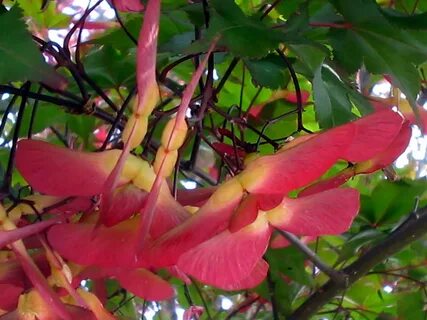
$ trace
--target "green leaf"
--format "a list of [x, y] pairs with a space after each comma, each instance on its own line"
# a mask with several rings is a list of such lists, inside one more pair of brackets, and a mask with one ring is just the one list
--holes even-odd
[[72, 132], [76, 133], [85, 143], [87, 146], [89, 143], [89, 139], [90, 139], [95, 128], [96, 119], [93, 117], [85, 115], [73, 115], [69, 114], [67, 118], [67, 123]]
[[[348, 71], [353, 72], [364, 63], [370, 72], [380, 74], [390, 74], [393, 80], [410, 99], [415, 99], [420, 87], [420, 81], [418, 73], [413, 62], [417, 60], [417, 56], [411, 56], [410, 51], [405, 48], [405, 45], [398, 41], [369, 31], [362, 31], [356, 32], [348, 30], [335, 30], [330, 33], [331, 37], [331, 41], [334, 47], [336, 57], [339, 61]], [[400, 58], [405, 55], [405, 59]]]
[[271, 54], [263, 58], [257, 60], [253, 59], [245, 59], [244, 61], [246, 65], [252, 76], [252, 81], [257, 85], [273, 89], [283, 88], [287, 86], [290, 79], [290, 75], [288, 70], [284, 62], [279, 56]]
[[26, 25], [22, 19], [22, 11], [15, 5], [10, 11], [0, 14], [0, 83], [12, 81], [24, 81], [28, 80], [35, 81], [41, 81], [54, 88], [62, 88], [65, 84], [64, 79], [55, 72], [53, 68], [44, 61], [43, 57], [26, 29]]
[[419, 291], [407, 293], [401, 293], [398, 298], [397, 305], [398, 314], [400, 319], [405, 320], [425, 320], [424, 300], [421, 289]]
[[190, 22], [188, 16], [185, 11], [181, 10], [176, 10], [168, 12], [162, 14], [160, 20], [159, 33], [159, 37], [158, 41], [160, 45], [168, 41], [174, 36], [188, 32], [193, 31], [193, 27]]
[[[126, 51], [132, 48], [135, 48], [136, 46], [126, 33], [120, 28], [112, 28], [108, 30], [104, 33], [98, 37], [89, 41], [89, 43], [104, 45], [109, 45], [116, 49], [122, 51]], [[133, 37], [134, 39], [138, 39], [139, 32], [141, 28], [142, 24], [142, 20], [139, 16], [137, 17], [132, 15], [124, 22], [124, 26]]]
[[67, 28], [71, 21], [71, 16], [66, 15], [60, 12], [57, 8], [57, 4], [53, 1], [49, 2], [47, 6], [41, 11], [42, 1], [40, 0], [18, 0], [18, 4], [23, 10], [25, 16], [30, 17], [31, 21], [38, 25], [41, 28], [46, 28], [50, 29], [57, 28]]
[[406, 13], [414, 11], [415, 12], [423, 11], [427, 11], [427, 2], [423, 1], [415, 0], [396, 0], [395, 3], [395, 9], [403, 12]]
[[398, 12], [390, 10], [383, 9], [381, 11], [388, 21], [397, 26], [402, 28], [419, 30], [422, 29], [427, 29], [427, 12], [422, 13], [418, 14], [408, 15], [399, 14]]
[[[267, 281], [265, 281], [257, 287], [255, 288], [255, 292], [259, 294], [263, 298], [267, 300], [271, 301], [272, 294], [277, 302], [281, 302], [277, 304], [279, 313], [286, 315], [290, 314], [292, 310], [291, 307], [293, 301], [301, 288], [298, 284], [285, 282], [283, 278], [280, 274], [276, 272], [272, 272], [271, 275], [274, 290], [270, 289]], [[271, 313], [265, 318], [261, 319], [271, 319]]]
[[207, 36], [201, 41], [196, 42], [190, 49], [191, 52], [205, 50], [214, 37], [221, 35], [218, 46], [224, 46], [236, 56], [243, 57], [249, 57], [254, 58], [266, 56], [269, 52], [278, 47], [279, 43], [283, 40], [283, 34], [279, 31], [270, 28], [256, 17], [250, 17], [246, 16], [233, 0], [214, 0], [210, 2], [213, 9], [211, 13], [211, 18], [210, 25], [207, 31]]
[[427, 184], [426, 180], [411, 181], [409, 180], [403, 180], [395, 182], [384, 180], [379, 183], [373, 191], [370, 197], [365, 199], [362, 203], [362, 207], [361, 214], [371, 222], [371, 224], [380, 225], [396, 223], [399, 219], [408, 214], [413, 210], [416, 202], [416, 198], [421, 196], [427, 188]]
[[377, 294], [378, 290], [382, 289], [381, 280], [378, 275], [367, 275], [355, 283], [351, 286], [346, 294], [350, 299], [359, 305], [364, 305], [368, 298], [375, 297], [377, 301], [378, 297], [379, 298]]
[[315, 72], [320, 66], [323, 62], [328, 52], [326, 48], [315, 43], [311, 45], [306, 44], [294, 45], [290, 45], [289, 47], [294, 54], [299, 58], [295, 64], [295, 70], [299, 73], [311, 78], [313, 77]]
[[385, 236], [385, 234], [375, 229], [367, 229], [369, 230], [362, 231], [358, 233], [351, 237], [345, 242], [340, 251], [339, 256], [337, 263], [347, 260], [355, 256], [358, 251], [364, 246], [369, 245], [373, 243], [383, 239]]
[[200, 27], [204, 26], [205, 22], [202, 3], [192, 3], [191, 5], [187, 5], [181, 9], [188, 15], [188, 17], [190, 20], [195, 26]]
[[[33, 126], [32, 134], [39, 133], [45, 129], [52, 125], [64, 124], [66, 120], [67, 114], [62, 110], [56, 106], [50, 104], [44, 103], [39, 103], [35, 116]], [[26, 136], [28, 133], [33, 106], [28, 105], [25, 109], [22, 121], [22, 124], [20, 132], [20, 137]]]
[[[174, 10], [167, 12], [163, 12], [160, 17], [159, 34], [158, 39], [159, 47], [166, 43], [170, 42], [172, 38], [178, 35], [183, 34], [193, 29], [186, 12], [182, 10]], [[99, 37], [88, 42], [98, 44], [107, 45], [124, 52], [137, 47], [134, 43], [123, 30], [122, 27], [109, 30]], [[134, 39], [138, 39], [142, 24], [143, 21], [139, 15], [130, 15], [124, 24], [129, 33], [132, 35]]]
[[332, 104], [331, 99], [322, 78], [322, 67], [321, 65], [315, 73], [313, 80], [313, 95], [315, 104], [316, 116], [319, 123], [321, 127], [333, 127], [332, 110]]
[[306, 258], [300, 251], [293, 247], [288, 247], [281, 249], [273, 249], [268, 251], [266, 255], [271, 270], [279, 272], [289, 277], [297, 282], [301, 284], [308, 285], [312, 285], [312, 279], [309, 274], [305, 270], [305, 265], [304, 265]]
[[383, 15], [375, 2], [368, 0], [358, 0], [354, 1], [336, 0], [335, 5], [346, 21], [351, 24], [351, 29], [335, 29], [330, 31], [330, 37], [336, 59], [350, 72], [355, 72], [363, 63], [370, 72], [380, 74], [388, 74], [392, 76], [394, 82], [405, 94], [416, 112], [415, 100], [420, 87], [419, 75], [415, 65], [424, 62], [427, 58], [427, 42], [420, 32], [402, 30], [393, 26]]
[[302, 4], [307, 2], [304, 0], [289, 0], [285, 2], [280, 2], [276, 5], [275, 10], [277, 10], [283, 17], [287, 19], [297, 12], [298, 12], [298, 7]]
[[348, 97], [349, 89], [341, 81], [329, 68], [323, 67], [321, 65], [315, 73], [313, 81], [313, 93], [316, 111], [316, 116], [321, 128], [330, 128], [347, 122], [355, 118], [355, 115], [351, 112], [352, 104]]
[[84, 58], [85, 69], [88, 75], [102, 88], [117, 88], [123, 85], [126, 86], [134, 85], [135, 81], [135, 76], [136, 60], [135, 55], [131, 52], [127, 53], [126, 51], [123, 52], [113, 48], [111, 45], [105, 45], [97, 50], [91, 52]]

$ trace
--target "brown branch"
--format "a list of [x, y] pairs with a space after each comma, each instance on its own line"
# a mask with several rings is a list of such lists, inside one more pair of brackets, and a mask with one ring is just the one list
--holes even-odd
[[407, 221], [393, 232], [385, 239], [377, 245], [373, 247], [365, 253], [358, 259], [350, 265], [341, 270], [348, 278], [348, 282], [344, 284], [335, 282], [331, 280], [321, 287], [312, 295], [298, 308], [297, 308], [287, 320], [300, 320], [309, 319], [322, 307], [341, 292], [349, 287], [355, 282], [370, 271], [374, 267], [389, 257], [397, 253], [411, 243], [419, 239], [427, 233], [427, 207], [415, 211]]

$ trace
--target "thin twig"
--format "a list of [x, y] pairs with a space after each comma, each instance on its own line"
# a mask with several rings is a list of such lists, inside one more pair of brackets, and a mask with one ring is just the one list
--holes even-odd
[[229, 121], [230, 121], [243, 126], [259, 135], [260, 136], [276, 150], [281, 146], [273, 140], [271, 139], [267, 136], [261, 131], [249, 124], [246, 120], [234, 117], [231, 116], [224, 112], [218, 108], [213, 106], [212, 109]]
[[118, 10], [114, 7], [112, 3], [111, 2], [111, 7], [112, 7], [115, 13], [116, 19], [120, 26], [131, 41], [136, 45], [138, 44], [138, 42], [136, 38], [132, 35], [124, 24], [119, 14]]
[[230, 320], [242, 310], [250, 306], [254, 303], [259, 300], [259, 296], [257, 296], [251, 299], [248, 299], [242, 303], [240, 304], [229, 313], [224, 320]]
[[15, 124], [13, 138], [12, 142], [12, 146], [10, 150], [8, 162], [6, 172], [4, 176], [4, 180], [2, 188], [2, 193], [8, 195], [12, 180], [12, 174], [14, 166], [15, 155], [21, 126], [28, 97], [27, 94], [31, 86], [31, 82], [27, 82], [21, 87], [22, 96], [16, 122]]
[[262, 19], [268, 15], [281, 1], [282, 0], [276, 0], [273, 4], [269, 5], [266, 10], [265, 10], [261, 16], [261, 20]]
[[278, 229], [275, 230], [284, 237], [291, 243], [300, 251], [305, 254], [308, 259], [320, 270], [329, 276], [332, 281], [345, 285], [347, 281], [346, 275], [338, 271], [327, 265], [322, 261], [320, 259], [317, 255], [296, 236], [288, 232]]
[[164, 82], [166, 78], [168, 73], [175, 67], [182, 63], [195, 57], [199, 55], [200, 54], [189, 54], [191, 55], [187, 55], [174, 61], [165, 67], [163, 69], [160, 73], [158, 77], [158, 79], [160, 82]]
[[[28, 139], [31, 139], [32, 137], [33, 128], [36, 115], [38, 108], [39, 99], [35, 99], [34, 102], [31, 115], [28, 131], [27, 136]], [[42, 92], [43, 88], [42, 86], [39, 86], [39, 88], [37, 92], [39, 94]]]
[[[70, 100], [37, 93], [29, 91], [26, 94], [27, 97], [31, 99], [37, 99], [41, 101], [48, 102], [66, 108], [69, 112], [77, 114], [88, 114], [83, 105]], [[115, 117], [101, 109], [93, 107], [91, 114], [98, 118], [110, 123], [114, 122]], [[10, 86], [4, 85], [0, 85], [0, 93], [7, 93], [15, 95], [22, 96], [23, 94], [21, 90], [17, 88]]]
[[281, 50], [277, 49], [276, 51], [285, 63], [290, 73], [295, 89], [297, 101], [297, 108], [298, 112], [297, 121], [297, 129], [298, 131], [305, 130], [303, 124], [302, 118], [303, 108], [301, 89], [299, 83], [296, 73], [292, 65], [286, 56]]
[[70, 147], [67, 139], [65, 135], [61, 134], [62, 133], [53, 126], [50, 126], [49, 128], [62, 143], [65, 147], [69, 148]]
[[131, 90], [123, 103], [118, 112], [104, 141], [100, 149], [100, 151], [101, 151], [105, 150], [114, 132], [117, 128], [127, 107], [132, 100], [133, 96], [135, 95], [136, 89], [135, 87], [131, 89]]
[[404, 274], [391, 272], [386, 270], [387, 271], [372, 271], [368, 273], [368, 275], [375, 274], [391, 276], [401, 278], [415, 283], [419, 285], [420, 286], [426, 286], [427, 284], [425, 281], [419, 280]]
[[189, 285], [185, 284], [183, 285], [184, 291], [184, 296], [186, 297], [187, 301], [190, 306], [194, 306], [193, 299], [192, 301], [191, 295], [189, 291], [188, 286]]
[[223, 77], [221, 78], [220, 82], [217, 86], [215, 90], [215, 96], [218, 96], [223, 87], [230, 76], [232, 72], [238, 63], [239, 62], [239, 58], [233, 58], [233, 59], [229, 66], [225, 72]]
[[84, 13], [80, 19], [73, 25], [67, 34], [64, 38], [63, 45], [63, 49], [65, 53], [66, 53], [68, 57], [71, 57], [70, 48], [69, 44], [72, 36], [77, 29], [78, 27], [82, 25], [84, 21], [95, 8], [99, 5], [100, 5], [103, 0], [99, 0], [91, 7], [86, 9]]
[[270, 299], [272, 307], [272, 311], [273, 319], [275, 320], [279, 320], [279, 313], [277, 305], [277, 303], [275, 295], [275, 284], [271, 276], [271, 274], [270, 269], [267, 274], [267, 282], [269, 291]]
[[201, 300], [203, 305], [206, 312], [206, 314], [209, 320], [212, 320], [212, 316], [211, 315], [206, 301], [203, 296], [203, 292], [202, 292], [197, 284], [194, 280], [192, 280], [192, 284], [193, 284]]
[[[8, 116], [12, 109], [15, 103], [18, 96], [16, 93], [11, 99], [8, 104], [3, 114], [2, 120], [0, 126], [0, 138], [3, 134], [3, 132], [5, 127], [8, 120]], [[0, 92], [2, 92], [1, 89], [0, 87]], [[18, 90], [20, 91], [21, 90], [17, 89]]]

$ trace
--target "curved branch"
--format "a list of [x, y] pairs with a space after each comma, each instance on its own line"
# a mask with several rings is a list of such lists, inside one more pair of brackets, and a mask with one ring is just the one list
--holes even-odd
[[[35, 92], [29, 91], [25, 94], [27, 98], [38, 100], [51, 103], [65, 108], [68, 112], [78, 114], [91, 114], [100, 119], [105, 121], [109, 123], [114, 123], [115, 117], [103, 110], [95, 106], [87, 106], [91, 109], [89, 113], [85, 108], [85, 105], [66, 99], [61, 98], [37, 93]], [[0, 93], [7, 93], [19, 96], [24, 96], [21, 90], [12, 86], [4, 85], [0, 85]]]
[[300, 320], [309, 319], [323, 306], [338, 294], [350, 286], [359, 279], [370, 271], [374, 267], [390, 256], [397, 253], [411, 243], [419, 239], [427, 233], [427, 207], [415, 211], [404, 224], [399, 227], [380, 243], [369, 250], [353, 263], [341, 271], [348, 276], [348, 282], [345, 284], [335, 282], [331, 280], [321, 287], [312, 295], [298, 308], [291, 315], [287, 320]]

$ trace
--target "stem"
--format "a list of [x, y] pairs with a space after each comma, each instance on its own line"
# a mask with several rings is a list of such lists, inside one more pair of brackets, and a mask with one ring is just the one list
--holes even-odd
[[70, 148], [69, 144], [65, 135], [60, 133], [54, 126], [50, 126], [49, 128], [56, 136], [62, 143], [66, 148]]
[[213, 319], [208, 308], [208, 306], [205, 299], [204, 299], [202, 291], [201, 291], [196, 282], [192, 279], [192, 283], [194, 286], [201, 300], [203, 305], [206, 312], [206, 314], [209, 320], [213, 320]]
[[272, 145], [272, 146], [275, 150], [279, 148], [281, 146], [273, 140], [271, 139], [267, 136], [263, 134], [263, 132], [252, 126], [244, 120], [239, 118], [235, 118], [224, 112], [218, 108], [213, 106], [212, 105], [212, 109], [225, 118], [226, 120], [231, 121], [240, 125], [242, 125], [248, 129], [256, 133], [257, 134], [267, 142]]
[[[34, 102], [32, 111], [30, 121], [29, 127], [27, 135], [27, 138], [30, 139], [32, 138], [32, 134], [35, 117], [38, 109], [38, 104], [39, 100], [37, 98]], [[44, 87], [40, 86], [37, 92], [39, 94], [42, 92], [43, 88]]]
[[251, 100], [247, 109], [245, 113], [245, 118], [247, 118], [249, 114], [251, 109], [254, 105], [256, 100], [263, 89], [263, 88], [264, 87], [260, 86], [255, 94]]
[[193, 170], [195, 166], [197, 159], [200, 146], [201, 142], [201, 138], [197, 127], [196, 128], [196, 133], [194, 138], [194, 142], [192, 148], [190, 159], [188, 162], [188, 170]]
[[419, 0], [416, 0], [413, 6], [411, 13], [413, 15], [415, 12], [419, 4]]
[[119, 13], [115, 7], [111, 4], [110, 6], [112, 7], [115, 13], [116, 19], [120, 26], [126, 34], [131, 41], [136, 45], [138, 44], [138, 42], [136, 38], [132, 35], [124, 24], [119, 14]]
[[[201, 32], [199, 28], [197, 27], [194, 28], [195, 36], [195, 41], [199, 40], [201, 37]], [[196, 55], [193, 60], [194, 60], [194, 62], [195, 70], [197, 70], [199, 68], [200, 60], [198, 55]], [[204, 88], [203, 77], [200, 77], [198, 81], [198, 84], [200, 92], [202, 92]]]
[[295, 89], [297, 100], [297, 108], [298, 112], [297, 119], [297, 125], [298, 123], [297, 130], [299, 131], [304, 130], [303, 122], [302, 119], [303, 107], [301, 91], [298, 79], [295, 71], [292, 65], [286, 56], [281, 50], [277, 49], [276, 51], [285, 63], [290, 73]]
[[[74, 113], [80, 114], [87, 113], [84, 109], [84, 105], [75, 102], [70, 100], [50, 96], [29, 91], [26, 94], [27, 98], [36, 99], [41, 101], [48, 102], [60, 106], [65, 107], [69, 112]], [[115, 118], [108, 113], [101, 109], [94, 107], [91, 113], [96, 117], [110, 123], [113, 123]], [[17, 88], [10, 86], [4, 85], [0, 85], [0, 93], [7, 93], [19, 96], [24, 96], [21, 90]]]
[[177, 187], [178, 183], [179, 167], [181, 160], [181, 156], [182, 152], [178, 151], [177, 161], [176, 162], [173, 173], [173, 178], [172, 191], [172, 195], [176, 201], [177, 198]]
[[7, 168], [4, 178], [2, 189], [2, 193], [8, 194], [11, 185], [13, 168], [18, 139], [24, 113], [24, 112], [28, 97], [26, 93], [29, 91], [31, 84], [30, 82], [26, 82], [21, 89], [22, 93], [22, 97], [15, 126], [14, 131], [11, 150], [10, 151]]
[[270, 299], [272, 307], [273, 319], [275, 320], [279, 320], [279, 316], [276, 299], [275, 296], [275, 284], [271, 276], [271, 274], [270, 269], [267, 274], [267, 282], [269, 291]]
[[104, 142], [103, 143], [100, 149], [100, 151], [104, 151], [107, 146], [115, 130], [120, 122], [125, 111], [127, 107], [131, 101], [136, 91], [136, 87], [134, 87], [129, 93], [118, 112]]
[[205, 22], [206, 29], [207, 28], [209, 28], [210, 16], [208, 2], [207, 0], [202, 0], [203, 11]]
[[95, 92], [101, 96], [104, 101], [108, 104], [110, 108], [117, 112], [118, 110], [117, 106], [115, 105], [104, 91], [87, 75], [85, 71], [81, 68], [81, 76], [92, 88]]
[[329, 276], [332, 281], [345, 285], [347, 281], [346, 275], [338, 271], [327, 265], [322, 261], [320, 259], [311, 249], [302, 242], [294, 235], [285, 231], [279, 229], [275, 229], [299, 250], [306, 255], [309, 260], [320, 270]]
[[402, 274], [398, 273], [395, 273], [387, 271], [371, 271], [373, 272], [369, 272], [368, 275], [373, 274], [390, 276], [404, 279], [415, 283], [419, 285], [419, 286], [423, 286], [423, 287], [427, 285], [427, 283], [421, 280], [416, 279], [407, 275]]
[[236, 66], [239, 61], [239, 58], [233, 58], [233, 59], [229, 66], [225, 72], [223, 77], [221, 78], [220, 82], [217, 87], [215, 91], [215, 96], [217, 96], [220, 92]]
[[311, 22], [308, 24], [312, 27], [322, 27], [340, 29], [351, 29], [352, 27], [352, 25], [351, 24], [346, 22], [344, 23], [329, 23], [315, 22]]
[[261, 19], [265, 18], [281, 1], [282, 0], [276, 0], [273, 4], [269, 5], [267, 9], [265, 10], [261, 16]]
[[[7, 107], [6, 108], [4, 113], [2, 119], [0, 126], [0, 136], [2, 136], [5, 127], [8, 119], [8, 116], [14, 105], [18, 96], [16, 93], [11, 99]], [[17, 90], [19, 90], [18, 88]], [[1, 89], [0, 91], [1, 93]]]
[[166, 78], [168, 73], [175, 67], [180, 64], [195, 57], [199, 55], [200, 54], [189, 54], [191, 55], [187, 55], [171, 63], [165, 67], [163, 69], [160, 73], [158, 77], [158, 78], [160, 82], [164, 82]]
[[77, 23], [73, 25], [73, 26], [67, 34], [64, 39], [63, 44], [63, 49], [67, 56], [71, 57], [70, 49], [69, 48], [69, 44], [72, 36], [77, 29], [97, 6], [100, 5], [103, 0], [98, 0], [98, 1], [95, 5], [90, 8], [87, 8], [82, 16]]
[[184, 289], [184, 294], [188, 303], [190, 306], [194, 306], [193, 299], [192, 301], [191, 295], [189, 291], [188, 286], [189, 285], [185, 284], [183, 285]]
[[[84, 103], [85, 100], [78, 96], [72, 93], [65, 90], [61, 90], [52, 88], [44, 84], [41, 84], [42, 88], [43, 88], [50, 92], [55, 93], [64, 97], [64, 98], [68, 98], [78, 103]], [[73, 75], [74, 79], [75, 79], [78, 86], [81, 90], [80, 90], [83, 96], [85, 95], [84, 91], [83, 93], [84, 87], [81, 83], [82, 83], [81, 79], [77, 77], [74, 77], [75, 73], [75, 72], [70, 69], [70, 71]]]

